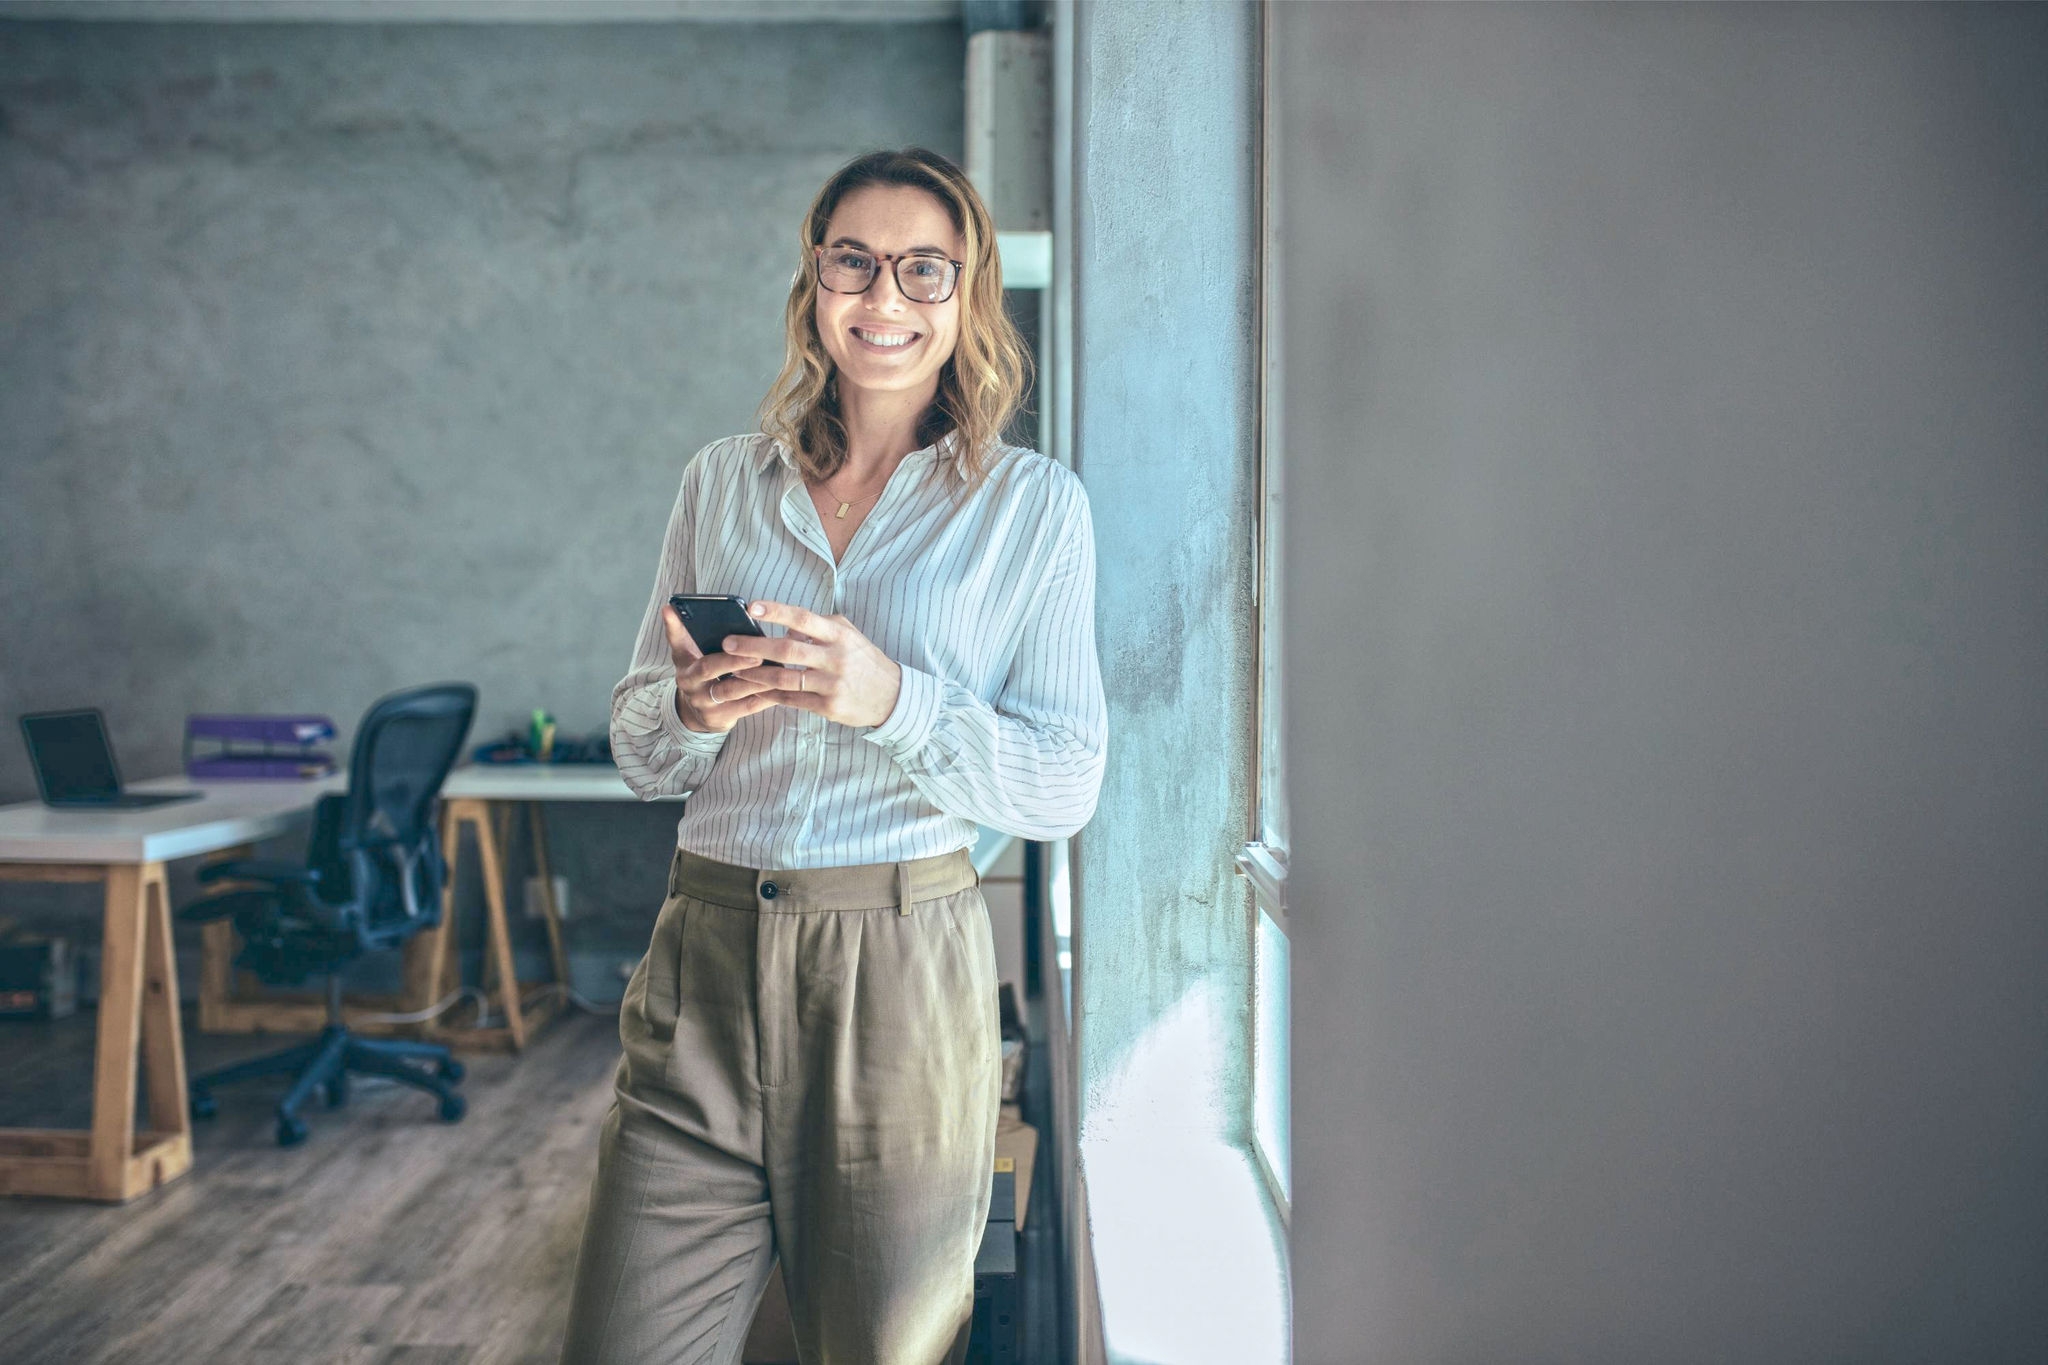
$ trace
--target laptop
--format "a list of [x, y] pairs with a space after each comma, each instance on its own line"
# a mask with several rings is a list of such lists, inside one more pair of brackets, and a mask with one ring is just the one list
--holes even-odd
[[26, 714], [20, 717], [24, 738], [43, 802], [59, 808], [124, 809], [149, 807], [201, 797], [201, 791], [191, 790], [144, 794], [124, 792], [101, 711], [94, 709]]

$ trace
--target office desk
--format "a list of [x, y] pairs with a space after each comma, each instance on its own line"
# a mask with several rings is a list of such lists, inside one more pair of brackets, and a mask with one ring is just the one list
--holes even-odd
[[[165, 863], [173, 859], [239, 849], [287, 832], [306, 821], [319, 795], [343, 788], [343, 778], [284, 783], [167, 778], [132, 785], [137, 792], [197, 787], [204, 798], [140, 810], [52, 810], [39, 802], [0, 807], [0, 882], [100, 883], [105, 887], [92, 1120], [89, 1130], [0, 1129], [0, 1195], [36, 1195], [121, 1202], [179, 1176], [191, 1166], [191, 1143]], [[136, 1130], [138, 1064], [145, 1084], [146, 1127]]]
[[[446, 949], [452, 923], [452, 903], [463, 828], [469, 829], [477, 845], [487, 914], [486, 991], [494, 977], [506, 1025], [495, 1029], [429, 1029], [428, 1036], [455, 1044], [523, 1048], [527, 1034], [565, 1007], [570, 975], [550, 866], [542, 803], [560, 801], [639, 802], [610, 764], [473, 764], [453, 770], [443, 784], [443, 848], [450, 865], [449, 890], [451, 913], [443, 916], [443, 929], [420, 937], [427, 941], [417, 993], [431, 999], [450, 991], [459, 980], [459, 962]], [[506, 902], [503, 832], [521, 806], [525, 808], [555, 982], [564, 987], [536, 1007], [523, 1004], [521, 987], [549, 984], [517, 981], [513, 965]]]
[[[206, 855], [248, 856], [256, 843], [304, 826], [320, 796], [346, 790], [346, 773], [309, 781], [156, 779], [130, 785], [138, 792], [199, 788], [203, 799], [138, 810], [54, 810], [36, 802], [0, 807], [0, 882], [102, 883], [105, 888], [92, 1125], [89, 1130], [0, 1129], [0, 1193], [123, 1201], [184, 1173], [191, 1164], [190, 1131], [165, 863], [178, 858]], [[505, 1026], [481, 1029], [349, 1020], [359, 1031], [422, 1033], [464, 1047], [523, 1047], [528, 1032], [566, 1002], [558, 995], [539, 1011], [521, 1006], [519, 983], [513, 970], [501, 849], [493, 824], [524, 802], [530, 822], [556, 979], [567, 987], [568, 971], [538, 802], [563, 800], [638, 801], [610, 766], [485, 765], [455, 769], [442, 787], [442, 838], [452, 871], [458, 860], [460, 831], [467, 826], [477, 841], [487, 909], [487, 973], [495, 973]], [[199, 1021], [206, 1030], [316, 1032], [324, 1022], [324, 1005], [310, 996], [237, 996], [231, 966], [237, 946], [232, 924], [219, 920], [204, 926]], [[403, 995], [355, 1001], [344, 1016], [391, 1007], [421, 1009], [459, 981], [459, 960], [447, 949], [454, 936], [455, 877], [450, 873], [441, 925], [407, 940]], [[138, 1068], [145, 1084], [146, 1127], [136, 1131]]]

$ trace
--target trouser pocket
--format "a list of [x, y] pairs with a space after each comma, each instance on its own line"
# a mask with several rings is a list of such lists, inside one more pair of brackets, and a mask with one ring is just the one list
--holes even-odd
[[947, 898], [947, 920], [965, 963], [971, 998], [963, 1004], [961, 1024], [982, 1042], [981, 1065], [996, 1066], [1000, 1045], [1000, 1017], [998, 997], [998, 974], [991, 922], [983, 896], [977, 884]]
[[621, 1001], [620, 1020], [621, 1043], [630, 1053], [637, 1044], [655, 1043], [665, 1045], [673, 1039], [679, 1003], [683, 934], [689, 918], [689, 898], [671, 893], [664, 901], [656, 917], [648, 949], [629, 980]]

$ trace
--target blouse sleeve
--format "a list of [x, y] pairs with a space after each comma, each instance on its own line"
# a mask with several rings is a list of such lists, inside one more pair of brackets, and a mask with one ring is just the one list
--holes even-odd
[[1087, 823], [1095, 809], [1106, 763], [1107, 715], [1094, 633], [1095, 555], [1090, 511], [1083, 487], [1070, 475], [1059, 485], [1066, 490], [1057, 544], [1037, 592], [1004, 684], [991, 706], [959, 683], [902, 664], [902, 688], [892, 714], [862, 736], [890, 753], [916, 787], [940, 809], [1023, 839], [1046, 840], [1069, 836]]
[[675, 672], [661, 621], [661, 610], [670, 594], [694, 591], [693, 536], [706, 461], [716, 444], [702, 449], [686, 469], [668, 525], [651, 596], [640, 627], [629, 670], [613, 689], [609, 730], [613, 755], [623, 781], [643, 800], [692, 792], [706, 780], [730, 732], [697, 732], [684, 726], [675, 708]]

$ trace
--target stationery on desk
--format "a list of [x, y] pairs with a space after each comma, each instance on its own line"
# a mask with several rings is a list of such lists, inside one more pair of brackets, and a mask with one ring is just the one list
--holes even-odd
[[332, 755], [313, 746], [336, 737], [337, 730], [331, 718], [317, 715], [194, 715], [187, 717], [183, 763], [188, 776], [195, 778], [298, 779], [332, 775], [339, 767]]

